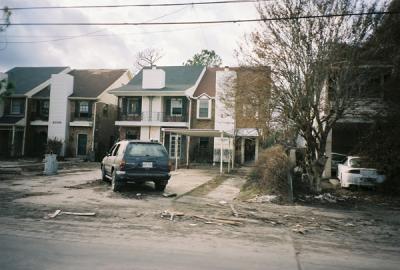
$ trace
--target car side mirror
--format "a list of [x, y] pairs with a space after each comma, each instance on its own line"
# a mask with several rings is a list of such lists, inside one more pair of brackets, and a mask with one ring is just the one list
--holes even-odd
[[107, 157], [111, 155], [110, 154], [108, 151], [106, 154]]

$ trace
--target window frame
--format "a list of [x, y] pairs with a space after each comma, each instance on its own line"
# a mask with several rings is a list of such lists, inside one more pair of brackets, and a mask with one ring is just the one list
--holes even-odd
[[[18, 115], [22, 114], [22, 101], [18, 99], [18, 100], [11, 99], [10, 110], [10, 114], [14, 115]], [[14, 111], [13, 112], [13, 107], [14, 103], [17, 104], [19, 104], [19, 110], [18, 112]]]
[[172, 143], [173, 139], [171, 138], [174, 138], [175, 143], [178, 141], [178, 145], [177, 150], [178, 150], [178, 154], [177, 158], [179, 159], [181, 158], [182, 150], [182, 136], [178, 134], [171, 134], [169, 140], [169, 153], [168, 153], [170, 158], [172, 159], [176, 159], [176, 153], [173, 154], [175, 154], [173, 157], [172, 152], [172, 148], [174, 152], [175, 152], [175, 145], [172, 147]]
[[[196, 112], [197, 119], [211, 119], [211, 112], [212, 100], [208, 98], [200, 98], [198, 99], [197, 100], [197, 114]], [[204, 117], [200, 116], [200, 105], [202, 101], [204, 101], [208, 102], [208, 110], [207, 117]]]
[[[181, 98], [171, 98], [170, 115], [173, 116], [183, 116], [183, 99]], [[173, 113], [173, 109], [175, 108], [177, 108], [181, 109], [181, 110], [180, 114], [177, 114]], [[175, 101], [179, 101], [181, 106], [179, 107], [173, 106], [173, 102]]]
[[[137, 113], [141, 111], [141, 108], [139, 108], [140, 103], [140, 99], [137, 97], [130, 97], [126, 99], [126, 111], [127, 115], [136, 115], [140, 113]], [[137, 108], [137, 110], [135, 111], [130, 111], [130, 105], [132, 104], [136, 104]]]
[[[89, 114], [89, 101], [79, 101], [79, 114]], [[86, 111], [82, 111], [82, 103], [86, 103], [87, 105], [86, 104], [87, 109]]]

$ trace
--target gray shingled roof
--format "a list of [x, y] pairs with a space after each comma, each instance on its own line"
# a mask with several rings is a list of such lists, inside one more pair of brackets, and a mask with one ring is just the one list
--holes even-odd
[[71, 97], [84, 97], [93, 98], [97, 97], [112, 84], [122, 76], [128, 70], [124, 69], [86, 69], [84, 70], [72, 70], [69, 74], [74, 77], [74, 91]]
[[[157, 69], [161, 69], [165, 71], [165, 86], [163, 89], [159, 89], [159, 91], [184, 91], [191, 87], [195, 85], [205, 66], [157, 66]], [[141, 70], [128, 84], [114, 90], [119, 91], [144, 91], [148, 90], [155, 91], [150, 89], [143, 89], [142, 84], [143, 70]]]
[[8, 80], [14, 84], [14, 90], [13, 94], [17, 95], [21, 95], [25, 94], [29, 91], [46, 81], [49, 80], [52, 74], [57, 74], [66, 69], [68, 67], [16, 67], [6, 72], [8, 75]]
[[[122, 76], [128, 70], [124, 69], [86, 69], [84, 70], [73, 70], [67, 74], [69, 74], [74, 77], [74, 86], [73, 93], [71, 97], [96, 98], [97, 97], [112, 84]], [[46, 88], [34, 95], [33, 97], [39, 97], [44, 98], [50, 96], [50, 88]]]
[[22, 116], [2, 116], [4, 117], [0, 117], [0, 124], [14, 124], [18, 122], [19, 121], [25, 117]]

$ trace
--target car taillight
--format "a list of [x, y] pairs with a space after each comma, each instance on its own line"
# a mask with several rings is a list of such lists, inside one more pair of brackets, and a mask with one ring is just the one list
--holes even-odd
[[349, 170], [348, 173], [356, 174], [360, 174], [360, 170]]
[[120, 165], [119, 163], [119, 167], [120, 171], [124, 171], [126, 168], [126, 161], [125, 160], [121, 160]]

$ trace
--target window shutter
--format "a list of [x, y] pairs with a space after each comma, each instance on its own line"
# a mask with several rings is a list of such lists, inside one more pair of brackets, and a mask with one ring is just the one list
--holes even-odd
[[166, 100], [166, 108], [165, 115], [170, 116], [171, 114], [171, 98], [167, 97]]
[[33, 106], [36, 113], [38, 114], [42, 113], [41, 112], [40, 108], [41, 110], [41, 105], [42, 101], [35, 101], [36, 106]]
[[186, 98], [182, 98], [182, 116], [185, 117], [188, 115], [187, 110], [187, 100]]
[[80, 102], [79, 101], [75, 101], [75, 117], [79, 117], [79, 110], [80, 106], [79, 108]]
[[88, 102], [88, 117], [91, 117], [92, 115], [92, 106], [93, 102]]
[[125, 116], [127, 113], [127, 100], [124, 96], [122, 99], [122, 112]]
[[139, 97], [137, 103], [138, 101], [137, 112], [135, 113], [140, 114], [141, 114], [142, 103], [142, 99], [143, 98]]
[[26, 100], [21, 100], [20, 106], [21, 106], [20, 110], [22, 115], [23, 114], [25, 113], [25, 104]]

